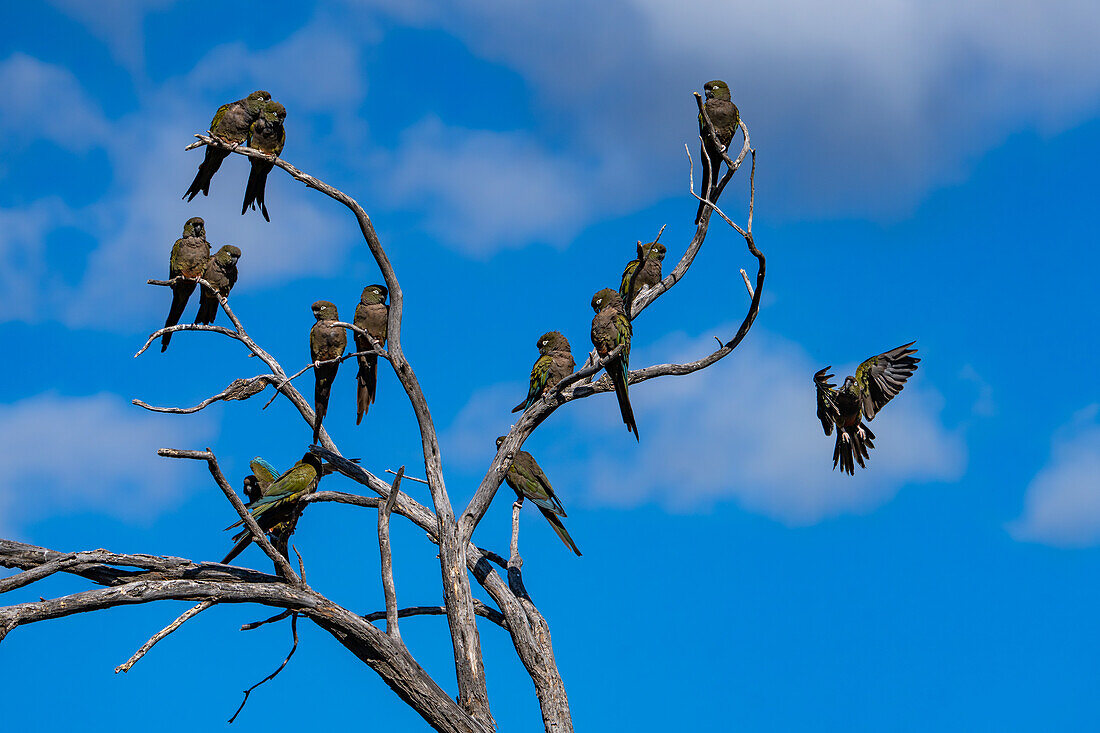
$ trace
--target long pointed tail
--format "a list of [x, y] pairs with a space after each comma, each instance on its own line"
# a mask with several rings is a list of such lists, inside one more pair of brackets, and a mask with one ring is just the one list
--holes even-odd
[[[165, 322], [165, 327], [170, 327], [178, 324], [186, 307], [188, 301], [196, 286], [194, 282], [183, 281], [178, 283], [172, 287], [173, 299], [170, 310]], [[165, 352], [171, 339], [172, 333], [166, 333], [162, 335], [161, 344], [161, 352]]]
[[337, 364], [316, 368], [315, 403], [315, 420], [313, 438], [313, 444], [319, 443], [319, 435], [323, 419], [326, 414], [333, 380], [337, 371]]
[[223, 564], [228, 564], [247, 548], [252, 541], [251, 533], [247, 529], [233, 538], [237, 541], [234, 546], [221, 562]]
[[255, 159], [251, 159], [251, 168], [246, 187], [244, 201], [242, 208], [242, 216], [250, 207], [254, 209], [258, 205], [265, 220], [270, 221], [265, 203], [266, 181], [268, 176], [274, 165], [269, 162]]
[[208, 195], [210, 185], [212, 178], [224, 160], [228, 156], [229, 152], [213, 146], [206, 146], [205, 157], [197, 172], [193, 181], [183, 197], [188, 201], [192, 200], [201, 192], [204, 196]]
[[218, 305], [218, 298], [210, 291], [204, 287], [200, 293], [200, 305], [194, 323], [199, 324], [209, 324], [213, 323], [216, 317]]
[[583, 555], [576, 545], [566, 529], [560, 518], [550, 511], [542, 507], [538, 507], [540, 511], [551, 525], [559, 537], [578, 556]]
[[635, 434], [636, 440], [641, 441], [628, 393], [627, 367], [621, 358], [617, 358], [614, 364], [608, 364], [607, 371], [613, 383], [622, 418], [629, 430]]
[[363, 416], [367, 414], [370, 405], [375, 401], [377, 373], [377, 356], [368, 355], [359, 357], [359, 371], [357, 375], [357, 426], [361, 421]]
[[869, 450], [874, 448], [873, 441], [875, 437], [869, 428], [861, 422], [856, 427], [838, 427], [833, 459], [834, 463], [834, 470], [839, 464], [842, 471], [854, 476], [854, 469], [856, 462], [861, 468], [865, 468], [865, 460], [869, 460]]

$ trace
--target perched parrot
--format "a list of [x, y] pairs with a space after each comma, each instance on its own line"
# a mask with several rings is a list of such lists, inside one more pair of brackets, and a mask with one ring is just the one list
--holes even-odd
[[[528, 452], [520, 450], [516, 453], [512, 464], [505, 476], [505, 480], [518, 496], [532, 501], [551, 525], [562, 541], [574, 551], [578, 557], [582, 554], [572, 539], [559, 518], [567, 516], [563, 507], [544, 472], [535, 460]], [[497, 439], [496, 443], [498, 450], [506, 437], [502, 436]]]
[[[210, 255], [210, 246], [205, 237], [204, 220], [199, 217], [193, 217], [185, 223], [182, 237], [176, 240], [171, 250], [169, 279], [174, 279], [178, 277], [197, 278], [204, 275]], [[173, 298], [169, 313], [164, 327], [174, 326], [178, 323], [196, 286], [195, 280], [183, 280], [171, 285]], [[164, 333], [161, 340], [161, 352], [165, 352], [171, 339], [171, 333]]]
[[897, 395], [915, 370], [920, 359], [912, 357], [918, 350], [909, 348], [914, 341], [870, 358], [858, 366], [855, 377], [847, 376], [839, 391], [829, 381], [834, 375], [827, 373], [831, 367], [826, 367], [814, 374], [817, 396], [817, 412], [826, 436], [831, 435], [835, 424], [837, 433], [833, 459], [835, 469], [839, 462], [842, 471], [854, 476], [854, 463], [865, 467], [864, 459], [869, 459], [868, 449], [873, 449], [875, 436], [862, 420], [871, 421], [887, 402]]
[[[378, 284], [368, 286], [362, 291], [360, 304], [356, 306], [353, 324], [369, 333], [384, 348], [387, 339], [388, 317], [388, 307], [385, 302], [388, 292], [385, 286]], [[375, 400], [377, 377], [377, 355], [363, 355], [357, 357], [359, 368], [357, 375], [357, 416], [356, 425], [360, 424], [361, 420]], [[354, 341], [357, 352], [373, 350], [369, 340], [358, 334], [354, 334]]]
[[616, 358], [607, 364], [605, 368], [614, 386], [622, 417], [629, 430], [635, 434], [636, 439], [640, 440], [628, 393], [629, 355], [632, 332], [631, 322], [625, 314], [621, 297], [614, 289], [606, 288], [594, 294], [591, 304], [596, 314], [593, 319], [591, 329], [591, 340], [601, 358], [605, 357], [619, 345], [624, 346]]
[[[714, 129], [715, 135], [723, 146], [728, 148], [736, 132], [740, 119], [738, 108], [732, 103], [730, 89], [724, 81], [714, 80], [706, 83], [704, 109]], [[719, 181], [718, 171], [723, 160], [721, 151], [714, 143], [704, 121], [702, 113], [699, 113], [699, 124], [702, 147], [701, 155], [709, 162], [709, 168], [703, 162], [703, 177], [700, 195], [704, 198], [710, 200], [711, 190]], [[701, 221], [706, 206], [700, 201], [696, 219], [696, 225]]]
[[513, 413], [525, 410], [565, 377], [573, 373], [575, 365], [568, 340], [560, 332], [553, 331], [542, 334], [536, 345], [541, 356], [533, 363], [530, 375], [529, 391], [525, 400], [512, 409]]
[[[251, 126], [259, 116], [265, 105], [271, 98], [269, 92], [259, 90], [251, 93], [248, 97], [219, 107], [210, 125], [210, 135], [228, 143], [242, 144], [247, 141]], [[217, 146], [207, 145], [204, 159], [191, 185], [183, 197], [190, 201], [200, 192], [206, 197], [212, 178], [230, 152]]]
[[[321, 459], [314, 454], [307, 452], [302, 459], [284, 474], [277, 476], [267, 470], [271, 466], [261, 459], [254, 459], [251, 465], [260, 491], [260, 496], [248, 504], [249, 512], [265, 532], [274, 534], [282, 523], [291, 518], [298, 507], [297, 502], [301, 497], [315, 490], [322, 474]], [[221, 563], [228, 564], [253, 541], [250, 533], [246, 527], [233, 538], [236, 544]], [[269, 482], [255, 474], [258, 467], [274, 480]], [[242, 519], [225, 529], [232, 529], [243, 524]]]
[[[313, 362], [336, 359], [343, 355], [347, 344], [346, 329], [331, 324], [339, 319], [336, 306], [332, 302], [320, 300], [311, 305], [316, 322], [311, 328], [310, 337], [311, 358]], [[326, 413], [333, 381], [337, 373], [339, 364], [333, 363], [315, 367], [315, 421], [313, 439], [314, 444], [319, 443], [319, 434], [323, 419]]]
[[[286, 139], [284, 123], [286, 112], [284, 105], [274, 101], [267, 101], [260, 116], [251, 124], [248, 146], [277, 157], [282, 153]], [[270, 221], [265, 202], [266, 179], [274, 166], [274, 162], [250, 157], [251, 167], [242, 208], [242, 216], [250, 206], [254, 209], [258, 205], [265, 220]]]
[[280, 476], [279, 472], [267, 461], [261, 457], [257, 456], [250, 463], [253, 474], [245, 477], [244, 482], [243, 492], [249, 504], [256, 501], [262, 496], [262, 492]]
[[619, 293], [623, 301], [625, 311], [629, 317], [634, 298], [645, 289], [654, 287], [662, 281], [662, 263], [666, 253], [666, 247], [657, 241], [646, 244], [638, 243], [637, 258], [628, 263], [623, 273]]
[[[225, 245], [208, 261], [203, 278], [223, 297], [227, 298], [237, 279], [237, 262], [242, 253], [238, 247], [231, 245]], [[209, 324], [214, 322], [217, 314], [219, 303], [218, 297], [207, 288], [203, 287], [200, 293], [200, 304], [197, 316], [194, 322], [198, 324]]]

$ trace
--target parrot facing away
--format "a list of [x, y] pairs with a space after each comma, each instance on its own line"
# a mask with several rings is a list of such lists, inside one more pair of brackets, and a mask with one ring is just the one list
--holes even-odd
[[[286, 112], [284, 105], [274, 101], [267, 101], [260, 116], [251, 125], [248, 142], [248, 146], [277, 157], [282, 153], [286, 139], [284, 123]], [[270, 221], [265, 202], [265, 193], [267, 177], [274, 166], [274, 161], [250, 158], [251, 167], [242, 208], [242, 216], [250, 207], [254, 209], [258, 205], [265, 220]]]
[[[344, 328], [331, 324], [339, 319], [336, 306], [332, 302], [320, 300], [314, 303], [312, 308], [316, 321], [311, 329], [310, 336], [311, 359], [315, 363], [339, 358], [344, 353], [347, 343], [347, 336]], [[319, 443], [319, 434], [323, 419], [326, 413], [333, 381], [338, 371], [339, 362], [315, 367], [315, 419], [313, 437], [314, 444]]]
[[[182, 237], [176, 241], [171, 249], [169, 279], [184, 278], [198, 278], [204, 275], [210, 255], [210, 246], [205, 237], [205, 228], [203, 218], [193, 217], [185, 223]], [[178, 323], [197, 284], [194, 280], [181, 280], [171, 286], [173, 297], [169, 313], [165, 322], [165, 327], [171, 327]], [[161, 353], [165, 352], [171, 339], [171, 333], [164, 333], [161, 339]]]
[[199, 309], [194, 322], [198, 324], [209, 324], [214, 322], [217, 314], [219, 303], [217, 295], [227, 298], [237, 279], [237, 262], [241, 255], [241, 251], [238, 247], [231, 245], [225, 245], [208, 261], [202, 278], [215, 289], [216, 293], [203, 286], [200, 292], [200, 302]]
[[568, 340], [560, 332], [552, 331], [541, 335], [536, 345], [541, 356], [533, 363], [530, 375], [529, 391], [525, 400], [512, 409], [513, 413], [525, 410], [559, 382], [574, 371], [575, 363]]
[[[714, 80], [706, 83], [704, 88], [706, 100], [704, 104], [704, 109], [714, 129], [715, 135], [723, 147], [728, 148], [737, 130], [740, 119], [738, 107], [732, 103], [730, 89], [724, 81]], [[701, 156], [707, 158], [703, 165], [703, 178], [700, 196], [711, 201], [711, 190], [719, 181], [718, 171], [723, 159], [721, 149], [716, 146], [707, 128], [702, 113], [699, 113], [699, 127], [702, 140]], [[706, 206], [700, 201], [695, 224], [701, 223]]]
[[868, 359], [857, 368], [855, 376], [848, 376], [839, 390], [828, 381], [834, 376], [828, 373], [828, 366], [814, 374], [817, 397], [817, 415], [827, 436], [832, 434], [834, 425], [837, 429], [833, 459], [835, 468], [839, 464], [842, 471], [854, 476], [854, 464], [865, 467], [865, 459], [869, 459], [868, 450], [873, 448], [875, 436], [862, 420], [872, 421], [882, 407], [900, 392], [908, 378], [914, 373], [920, 360], [911, 356], [918, 351], [910, 348], [914, 341]]
[[621, 345], [622, 349], [614, 359], [606, 364], [605, 368], [613, 384], [623, 420], [629, 430], [635, 434], [636, 439], [640, 440], [628, 393], [629, 355], [632, 332], [631, 322], [625, 313], [621, 296], [614, 289], [606, 288], [594, 294], [591, 304], [596, 314], [593, 319], [591, 329], [591, 340], [601, 358], [605, 358], [612, 350]]
[[[388, 307], [385, 302], [388, 292], [384, 285], [377, 284], [368, 286], [362, 291], [360, 303], [356, 307], [353, 324], [369, 333], [378, 343], [379, 347], [384, 347], [387, 339], [388, 319]], [[375, 400], [377, 377], [377, 365], [378, 357], [374, 355], [359, 355], [358, 359], [357, 386], [357, 416], [356, 425], [360, 424], [363, 417]], [[356, 352], [369, 351], [373, 349], [369, 340], [356, 332], [354, 338]]]
[[632, 317], [631, 310], [634, 298], [645, 289], [654, 287], [662, 281], [662, 263], [666, 253], [666, 246], [656, 241], [646, 244], [638, 243], [637, 258], [628, 263], [623, 273], [619, 293], [623, 301], [625, 313]]
[[[277, 534], [281, 525], [292, 519], [298, 507], [297, 502], [301, 497], [315, 490], [322, 474], [321, 459], [312, 453], [306, 453], [303, 458], [284, 474], [278, 475], [269, 469], [271, 465], [259, 458], [254, 459], [250, 465], [254, 473], [250, 478], [255, 479], [253, 486], [259, 489], [259, 497], [248, 503], [249, 512], [266, 533]], [[233, 537], [235, 545], [226, 557], [222, 560], [222, 564], [227, 564], [240, 554], [253, 540], [250, 531], [246, 528]], [[232, 529], [243, 524], [242, 519], [225, 529]], [[246, 478], [246, 492], [250, 482]]]
[[[259, 90], [253, 92], [245, 98], [220, 106], [211, 122], [210, 135], [228, 143], [242, 144], [246, 142], [253, 122], [259, 117], [265, 105], [272, 97], [267, 91]], [[183, 197], [191, 202], [200, 191], [206, 197], [212, 178], [230, 152], [216, 146], [206, 145], [204, 158], [192, 183]]]
[[[513, 462], [505, 476], [505, 480], [516, 493], [518, 497], [529, 499], [533, 502], [550, 524], [561, 540], [579, 556], [582, 554], [565, 528], [560, 518], [567, 517], [566, 513], [543, 470], [528, 452], [520, 450], [516, 452]], [[497, 439], [496, 443], [498, 450], [506, 437], [502, 436]]]

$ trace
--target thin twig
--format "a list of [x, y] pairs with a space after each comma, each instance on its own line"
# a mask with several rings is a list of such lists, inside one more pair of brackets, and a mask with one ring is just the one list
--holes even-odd
[[[474, 608], [476, 614], [505, 629], [509, 628], [507, 621], [502, 613], [475, 599]], [[416, 606], [398, 609], [397, 613], [399, 618], [403, 618], [427, 615], [446, 615], [446, 609], [442, 606]], [[387, 611], [381, 610], [362, 616], [366, 620], [372, 622], [386, 619]]]
[[317, 367], [332, 364], [338, 364], [349, 359], [364, 355], [373, 355], [388, 358], [385, 353], [375, 350], [348, 353], [336, 358], [313, 362], [292, 375], [286, 377], [279, 382], [276, 388], [276, 392], [265, 404], [262, 409], [266, 410], [286, 386], [295, 379], [308, 371]]
[[392, 554], [389, 531], [390, 515], [400, 494], [400, 485], [404, 472], [405, 466], [400, 466], [391, 486], [390, 494], [378, 509], [378, 525], [377, 529], [380, 553], [380, 561], [382, 580], [386, 609], [387, 633], [396, 640], [401, 640], [398, 623], [397, 601], [393, 575]]
[[214, 605], [215, 600], [205, 600], [187, 610], [166, 627], [156, 633], [144, 644], [124, 663], [115, 668], [115, 673], [126, 672], [161, 640], [173, 632], [188, 620]]
[[741, 267], [740, 273], [751, 299], [754, 295], [754, 290], [750, 281], [747, 273], [745, 269]]
[[228, 722], [231, 725], [243, 709], [252, 691], [261, 685], [273, 679], [284, 669], [294, 654], [298, 645], [298, 636], [296, 628], [297, 613], [291, 614], [291, 627], [293, 639], [292, 646], [287, 656], [282, 663], [275, 671], [252, 686], [243, 692], [244, 697], [240, 705]]
[[284, 610], [278, 614], [263, 620], [242, 625], [240, 629], [242, 631], [246, 631], [253, 630], [267, 624], [277, 622], [289, 617], [293, 612], [289, 610]]
[[[423, 484], [427, 485], [429, 483], [424, 479], [406, 475], [404, 477], [405, 480], [411, 480]], [[396, 476], [397, 472], [390, 469], [385, 469], [385, 472]]]
[[246, 379], [236, 379], [223, 391], [202, 401], [197, 405], [188, 408], [160, 407], [150, 405], [139, 399], [132, 399], [132, 404], [154, 412], [176, 414], [191, 414], [199, 411], [217, 401], [226, 400], [245, 400], [263, 391], [267, 386], [273, 382], [274, 376], [265, 374]]

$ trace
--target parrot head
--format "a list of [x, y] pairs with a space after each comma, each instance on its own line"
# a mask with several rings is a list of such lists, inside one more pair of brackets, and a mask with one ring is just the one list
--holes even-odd
[[258, 500], [261, 496], [261, 490], [260, 483], [255, 475], [247, 475], [243, 482], [243, 492], [250, 504]]
[[330, 301], [318, 300], [312, 306], [312, 311], [317, 321], [328, 320], [339, 320], [336, 306]]
[[645, 258], [649, 260], [655, 260], [659, 262], [663, 261], [666, 253], [666, 246], [658, 242], [654, 242], [646, 250]]
[[236, 264], [241, 255], [241, 251], [238, 247], [231, 245], [225, 245], [220, 248], [215, 257], [219, 263], [223, 265]]
[[847, 376], [845, 379], [840, 391], [857, 397], [860, 393], [859, 385], [855, 377], [851, 376]]
[[271, 100], [271, 94], [264, 90], [257, 90], [248, 95], [245, 99], [245, 105], [249, 113], [254, 117], [258, 117], [264, 109], [267, 102]]
[[731, 93], [729, 87], [724, 81], [718, 80], [714, 80], [707, 82], [704, 86], [706, 99], [715, 99], [729, 101], [731, 100]]
[[613, 307], [621, 310], [623, 306], [622, 298], [618, 292], [610, 288], [606, 288], [594, 294], [591, 303], [593, 310], [597, 313], [606, 308]]
[[300, 462], [300, 463], [309, 465], [314, 468], [319, 476], [321, 475], [323, 469], [323, 465], [320, 457], [312, 452], [306, 452]]
[[204, 220], [200, 217], [193, 217], [185, 222], [183, 233], [183, 237], [188, 237], [205, 238], [205, 229]]
[[263, 117], [270, 122], [283, 121], [286, 116], [286, 108], [280, 103], [269, 99], [265, 104], [262, 111]]
[[361, 303], [365, 305], [378, 304], [384, 304], [388, 293], [387, 288], [379, 284], [366, 286], [362, 292], [361, 299]]
[[542, 355], [553, 351], [570, 351], [569, 343], [565, 336], [559, 332], [555, 331], [544, 333], [537, 342], [537, 348]]

